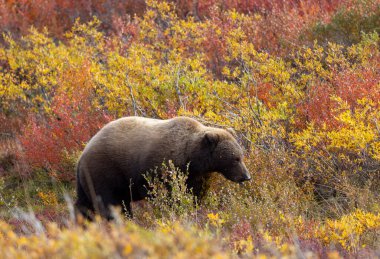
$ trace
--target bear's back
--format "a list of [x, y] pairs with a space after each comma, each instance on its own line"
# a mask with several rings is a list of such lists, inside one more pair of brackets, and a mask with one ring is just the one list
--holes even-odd
[[135, 164], [140, 161], [152, 161], [152, 163], [161, 162], [165, 159], [182, 160], [186, 158], [182, 157], [187, 150], [185, 150], [186, 142], [199, 132], [207, 128], [197, 121], [187, 117], [177, 117], [167, 120], [163, 120], [139, 117], [123, 117], [107, 124], [92, 138], [86, 146], [81, 156], [81, 160], [113, 161], [118, 164], [123, 163], [122, 167], [126, 166], [129, 162]]
[[154, 131], [158, 133], [162, 133], [169, 132], [173, 130], [190, 130], [197, 131], [198, 127], [199, 128], [205, 127], [200, 123], [192, 118], [184, 117], [177, 117], [170, 119], [165, 120], [148, 118], [142, 117], [133, 116], [129, 117], [124, 117], [116, 120], [109, 123], [101, 130], [117, 132], [121, 132], [125, 134], [129, 132], [134, 130], [145, 131]]

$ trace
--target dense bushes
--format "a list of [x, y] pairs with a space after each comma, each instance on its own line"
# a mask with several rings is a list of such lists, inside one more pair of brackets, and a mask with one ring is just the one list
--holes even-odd
[[[124, 233], [114, 229], [105, 235], [110, 238], [110, 254], [124, 255], [123, 249], [136, 254], [175, 253], [163, 247], [173, 244], [178, 235], [187, 236], [185, 248], [193, 244], [206, 254], [265, 253], [297, 254], [298, 248], [323, 257], [337, 250], [342, 256], [374, 252], [378, 247], [379, 230], [380, 144], [379, 134], [380, 66], [379, 37], [376, 26], [379, 3], [374, 1], [366, 6], [349, 0], [337, 11], [331, 6], [335, 1], [320, 1], [307, 10], [305, 1], [269, 6], [269, 2], [262, 1], [264, 9], [239, 5], [240, 1], [224, 1], [237, 9], [233, 10], [227, 6], [202, 13], [206, 2], [198, 1], [199, 17], [181, 16], [181, 11], [164, 2], [149, 1], [146, 12], [132, 20], [125, 19], [116, 34], [110, 34], [103, 29], [110, 25], [95, 18], [86, 23], [78, 22], [65, 34], [32, 29], [20, 39], [11, 34], [5, 36], [0, 51], [0, 127], [2, 132], [0, 159], [1, 191], [0, 206], [8, 206], [3, 218], [12, 219], [10, 206], [18, 205], [25, 206], [24, 191], [11, 192], [16, 185], [28, 186], [27, 195], [32, 197], [37, 215], [52, 215], [50, 211], [58, 211], [67, 216], [62, 210], [63, 198], [61, 188], [72, 190], [74, 175], [74, 164], [84, 145], [95, 132], [108, 121], [121, 116], [134, 115], [165, 118], [181, 115], [191, 116], [213, 126], [234, 127], [246, 149], [246, 163], [254, 179], [241, 187], [215, 176], [211, 179], [209, 193], [196, 205], [178, 180], [174, 185], [179, 191], [173, 196], [167, 196], [167, 192], [155, 189], [166, 185], [154, 183], [155, 198], [149, 203], [133, 204], [137, 224], [152, 229], [146, 232], [128, 222]], [[51, 241], [59, 247], [69, 245], [63, 241], [65, 235], [78, 241], [84, 234], [89, 241], [88, 251], [100, 241], [90, 233], [104, 230], [94, 223], [87, 232], [79, 227], [52, 231], [47, 235], [25, 237], [20, 229], [5, 232], [11, 239], [0, 239], [0, 246], [26, 245], [25, 251], [33, 251], [32, 241], [54, 236]], [[161, 232], [160, 227], [181, 229], [157, 241], [157, 247], [139, 245], [141, 238]], [[118, 246], [116, 236], [122, 236], [120, 243], [133, 238], [131, 247]], [[347, 39], [337, 40], [336, 28], [344, 28]], [[199, 240], [210, 240], [216, 246], [202, 247]], [[193, 229], [204, 231], [204, 236], [193, 235]], [[356, 17], [350, 27], [347, 21], [352, 13]], [[44, 185], [40, 182], [52, 178], [54, 182]], [[167, 224], [167, 218], [181, 223]], [[179, 171], [177, 177], [183, 180], [184, 176]], [[173, 199], [182, 202], [175, 206]]]
[[51, 113], [47, 116], [46, 120], [42, 120], [38, 115], [31, 115], [27, 118], [28, 124], [24, 129], [20, 141], [24, 151], [20, 153], [21, 159], [25, 159], [30, 163], [31, 169], [35, 168], [43, 168], [53, 177], [59, 180], [75, 180], [74, 167], [77, 160], [79, 152], [84, 148], [84, 144], [106, 123], [110, 121], [110, 117], [106, 115], [103, 111], [91, 108], [88, 97], [78, 92], [70, 95], [66, 93], [61, 93], [54, 96], [51, 106]]
[[359, 42], [362, 38], [362, 33], [380, 32], [379, 26], [380, 20], [380, 8], [378, 2], [370, 0], [371, 1], [358, 1], [353, 6], [340, 10], [332, 16], [331, 21], [327, 22], [318, 22], [310, 31], [309, 40], [318, 40], [319, 44], [326, 45], [329, 41], [343, 45], [351, 45]]

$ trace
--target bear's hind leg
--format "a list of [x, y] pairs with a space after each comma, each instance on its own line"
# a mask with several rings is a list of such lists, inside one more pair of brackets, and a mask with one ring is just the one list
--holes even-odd
[[77, 186], [77, 200], [74, 205], [75, 209], [75, 216], [77, 221], [78, 219], [79, 214], [80, 215], [84, 217], [85, 219], [89, 220], [93, 220], [94, 214], [94, 208], [92, 203], [88, 198], [84, 191], [82, 186], [79, 183]]
[[130, 202], [125, 201], [120, 197], [114, 194], [110, 193], [103, 193], [100, 195], [98, 194], [97, 198], [97, 202], [99, 210], [99, 214], [104, 218], [108, 220], [113, 220], [115, 215], [114, 214], [110, 206], [117, 207], [121, 210], [115, 210], [120, 213], [123, 213], [126, 209], [130, 215], [131, 213], [130, 206]]

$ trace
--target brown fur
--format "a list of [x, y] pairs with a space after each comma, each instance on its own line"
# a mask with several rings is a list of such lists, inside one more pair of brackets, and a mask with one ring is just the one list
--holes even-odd
[[161, 120], [138, 117], [125, 117], [109, 123], [105, 126], [89, 141], [80, 158], [77, 167], [77, 188], [78, 198], [76, 206], [80, 213], [88, 217], [94, 212], [98, 212], [106, 218], [112, 218], [109, 209], [110, 205], [120, 205], [124, 202], [129, 213], [131, 214], [130, 202], [140, 200], [147, 196], [146, 181], [143, 174], [160, 166], [163, 162], [171, 160], [175, 166], [184, 171], [189, 168], [188, 187], [193, 189], [195, 195], [200, 195], [201, 191], [200, 183], [203, 178], [207, 177], [209, 173], [214, 171], [222, 173], [226, 178], [236, 182], [240, 182], [251, 179], [243, 161], [243, 153], [235, 138], [227, 130], [205, 126], [193, 119], [185, 117], [179, 117], [167, 120]]

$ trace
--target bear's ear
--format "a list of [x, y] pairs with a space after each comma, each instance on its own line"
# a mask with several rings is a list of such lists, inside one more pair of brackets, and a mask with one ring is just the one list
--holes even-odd
[[203, 143], [205, 146], [210, 148], [210, 150], [214, 150], [217, 145], [219, 141], [219, 135], [215, 132], [210, 131], [205, 133], [203, 137]]
[[230, 128], [226, 128], [226, 129], [235, 139], [239, 139], [238, 138], [236, 131], [234, 129], [229, 127]]

